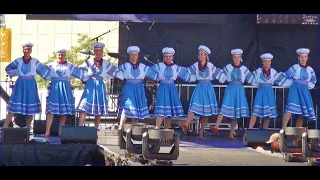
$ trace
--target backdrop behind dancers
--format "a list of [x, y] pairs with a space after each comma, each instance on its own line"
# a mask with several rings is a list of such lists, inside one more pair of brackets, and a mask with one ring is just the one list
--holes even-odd
[[117, 68], [106, 60], [102, 59], [103, 53], [103, 49], [105, 46], [105, 44], [101, 42], [96, 42], [93, 44], [94, 50], [94, 59], [90, 59], [83, 63], [80, 67], [87, 72], [87, 76], [83, 79], [86, 83], [79, 105], [76, 110], [80, 112], [80, 121], [78, 125], [83, 126], [87, 114], [90, 115], [95, 116], [95, 127], [99, 128], [100, 117], [108, 114], [108, 110], [107, 91], [106, 86], [102, 78], [113, 78], [113, 74], [114, 74]]
[[78, 78], [82, 80], [85, 76], [86, 71], [79, 68], [68, 62], [66, 58], [67, 50], [62, 47], [56, 49], [57, 60], [47, 65], [51, 71], [50, 76], [51, 82], [49, 88], [49, 95], [47, 98], [46, 110], [47, 116], [47, 120], [45, 136], [46, 137], [50, 136], [50, 131], [54, 115], [60, 115], [59, 131], [59, 135], [61, 135], [61, 128], [65, 123], [66, 115], [75, 115], [75, 104], [70, 82], [71, 76]]
[[26, 127], [29, 129], [33, 118], [33, 115], [41, 112], [41, 106], [39, 97], [38, 93], [38, 89], [36, 81], [34, 77], [38, 74], [44, 79], [48, 79], [50, 76], [50, 69], [46, 66], [41, 63], [38, 59], [31, 57], [32, 49], [34, 44], [30, 42], [22, 43], [23, 57], [16, 59], [9, 64], [5, 69], [6, 73], [11, 77], [18, 76], [18, 78], [13, 88], [11, 96], [10, 96], [7, 108], [8, 112], [3, 128], [7, 128], [12, 120], [14, 114], [19, 114], [26, 115]]

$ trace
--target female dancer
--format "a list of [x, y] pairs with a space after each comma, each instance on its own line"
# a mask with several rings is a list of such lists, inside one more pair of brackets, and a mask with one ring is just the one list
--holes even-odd
[[49, 95], [47, 98], [46, 111], [47, 115], [47, 119], [45, 137], [47, 137], [50, 135], [50, 131], [54, 116], [55, 115], [60, 115], [59, 131], [59, 135], [61, 135], [61, 128], [65, 123], [66, 115], [75, 115], [75, 104], [70, 83], [69, 80], [71, 76], [78, 78], [82, 80], [85, 76], [85, 71], [79, 68], [74, 66], [65, 59], [67, 50], [63, 48], [56, 49], [57, 61], [53, 62], [47, 65], [51, 70], [51, 83], [49, 87]]
[[207, 46], [201, 45], [198, 48], [199, 52], [198, 53], [198, 62], [195, 63], [188, 68], [190, 74], [195, 75], [198, 82], [196, 87], [190, 100], [189, 111], [186, 123], [183, 123], [183, 127], [186, 132], [189, 125], [193, 118], [195, 113], [202, 116], [201, 121], [201, 125], [199, 137], [200, 140], [203, 140], [203, 133], [208, 120], [208, 116], [218, 115], [218, 106], [214, 89], [210, 81], [216, 79], [222, 83], [226, 81], [226, 78], [224, 74], [222, 69], [216, 68], [209, 60], [208, 55], [211, 54], [211, 50]]
[[292, 80], [284, 76], [283, 73], [278, 73], [275, 69], [271, 67], [271, 62], [273, 58], [273, 55], [269, 53], [265, 53], [260, 56], [262, 60], [263, 67], [257, 69], [254, 73], [256, 81], [252, 84], [259, 87], [258, 88], [255, 98], [253, 110], [249, 125], [249, 128], [253, 128], [256, 121], [257, 116], [264, 119], [263, 124], [263, 129], [267, 129], [269, 126], [270, 118], [274, 118], [278, 116], [277, 111], [274, 91], [272, 87], [273, 83], [279, 84], [277, 85], [287, 87], [292, 84]]
[[38, 74], [43, 78], [47, 80], [50, 76], [50, 69], [46, 66], [41, 63], [38, 59], [31, 57], [32, 49], [34, 44], [30, 42], [22, 43], [23, 53], [23, 57], [16, 59], [7, 66], [5, 70], [10, 77], [19, 76], [13, 88], [8, 104], [8, 113], [3, 127], [7, 128], [11, 121], [14, 114], [19, 114], [26, 115], [26, 127], [29, 129], [34, 115], [35, 114], [41, 113], [41, 107], [36, 80], [34, 77]]
[[129, 62], [123, 64], [118, 67], [118, 71], [116, 71], [115, 76], [121, 80], [126, 79], [126, 83], [122, 91], [118, 116], [121, 116], [119, 125], [121, 129], [126, 122], [126, 118], [140, 119], [144, 119], [149, 116], [149, 112], [146, 99], [144, 85], [142, 81], [145, 77], [149, 69], [149, 67], [143, 64], [138, 62], [140, 48], [136, 46], [130, 46], [127, 48], [127, 52], [129, 55]]
[[309, 90], [314, 88], [317, 81], [316, 75], [312, 67], [307, 65], [308, 57], [310, 50], [306, 48], [301, 48], [296, 50], [298, 57], [299, 63], [292, 66], [285, 72], [285, 76], [293, 79], [293, 83], [290, 87], [285, 112], [283, 119], [283, 124], [282, 128], [286, 128], [288, 122], [292, 114], [298, 115], [296, 123], [296, 127], [302, 127], [303, 123], [303, 117], [307, 118], [307, 120], [315, 120], [315, 114], [313, 102], [311, 95]]
[[115, 72], [117, 68], [106, 60], [102, 59], [103, 53], [103, 49], [105, 46], [105, 44], [101, 42], [96, 42], [93, 44], [94, 50], [94, 59], [90, 59], [85, 62], [81, 67], [83, 69], [87, 71], [87, 75], [85, 79], [86, 83], [79, 105], [77, 109], [80, 113], [80, 121], [78, 125], [83, 126], [85, 119], [87, 114], [95, 116], [95, 127], [99, 128], [100, 117], [108, 114], [107, 90], [105, 84], [103, 80], [104, 77], [112, 77]]
[[163, 57], [163, 62], [158, 63], [152, 66], [150, 71], [148, 71], [147, 76], [151, 79], [160, 81], [160, 85], [158, 87], [156, 94], [156, 100], [154, 116], [156, 117], [156, 125], [155, 129], [159, 129], [163, 120], [164, 120], [164, 128], [166, 129], [170, 128], [171, 120], [165, 118], [170, 118], [184, 116], [184, 112], [179, 96], [178, 91], [173, 81], [178, 77], [183, 80], [189, 82], [194, 81], [195, 77], [192, 78], [187, 69], [184, 67], [179, 66], [173, 63], [173, 59], [175, 52], [174, 48], [166, 47], [162, 49]]
[[232, 122], [229, 137], [230, 140], [234, 140], [234, 133], [237, 122], [237, 118], [248, 117], [250, 116], [247, 99], [246, 97], [245, 90], [243, 86], [244, 80], [251, 85], [255, 80], [254, 75], [249, 70], [246, 66], [242, 65], [243, 60], [242, 59], [243, 50], [239, 49], [232, 49], [231, 53], [233, 57], [233, 63], [229, 64], [224, 67], [224, 73], [226, 74], [226, 78], [229, 83], [226, 88], [223, 100], [221, 109], [216, 122], [216, 126], [211, 126], [212, 131], [217, 132], [220, 125], [224, 116], [232, 119]]

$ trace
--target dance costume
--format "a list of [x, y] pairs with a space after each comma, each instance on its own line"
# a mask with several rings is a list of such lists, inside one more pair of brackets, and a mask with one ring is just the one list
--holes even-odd
[[75, 104], [71, 86], [69, 81], [72, 76], [82, 80], [85, 76], [85, 71], [79, 68], [68, 62], [59, 63], [57, 62], [53, 62], [47, 65], [51, 70], [51, 78], [50, 76], [51, 82], [49, 88], [49, 96], [47, 97], [46, 112], [47, 113], [59, 115], [75, 115]]
[[[211, 81], [216, 79], [223, 83], [227, 80], [224, 74], [222, 69], [215, 67], [212, 63], [207, 60], [205, 65], [202, 67], [200, 62], [195, 63], [188, 68], [190, 74], [194, 75], [198, 81], [197, 85], [193, 92], [189, 105], [189, 112], [193, 112], [199, 115], [204, 116], [208, 116], [217, 115], [219, 111], [218, 104], [217, 105], [216, 95]], [[211, 52], [209, 48], [205, 46], [201, 45], [197, 50], [210, 54]]]
[[179, 96], [177, 88], [174, 82], [178, 77], [183, 80], [187, 82], [192, 82], [191, 76], [186, 68], [179, 66], [175, 64], [166, 65], [165, 63], [161, 62], [150, 67], [152, 70], [148, 72], [147, 76], [151, 79], [160, 81], [160, 84], [157, 89], [156, 96], [156, 102], [155, 107], [154, 116], [159, 117], [175, 117], [186, 116], [182, 106]]
[[49, 79], [50, 75], [50, 69], [46, 66], [41, 63], [38, 59], [30, 57], [30, 59], [24, 59], [23, 57], [16, 59], [7, 66], [5, 70], [7, 74], [11, 77], [18, 76], [18, 78], [13, 88], [12, 93], [9, 99], [8, 106], [8, 112], [15, 114], [30, 115], [41, 113], [41, 107], [36, 80], [34, 77], [38, 74], [44, 79]]
[[293, 83], [290, 87], [285, 112], [289, 112], [293, 114], [296, 114], [301, 115], [307, 118], [307, 120], [316, 120], [313, 102], [311, 95], [309, 90], [314, 88], [317, 81], [315, 73], [312, 67], [308, 66], [304, 67], [298, 64], [294, 64], [296, 65], [291, 66], [285, 73], [286, 76], [293, 79]]
[[255, 98], [252, 114], [262, 118], [274, 118], [278, 116], [276, 105], [274, 89], [271, 87], [275, 84], [278, 84], [279, 86], [288, 87], [292, 84], [292, 80], [288, 78], [285, 77], [282, 72], [278, 73], [275, 69], [271, 68], [270, 68], [268, 72], [264, 72], [263, 68], [258, 68], [254, 73], [256, 82], [252, 84], [258, 87]]
[[104, 77], [113, 78], [113, 74], [114, 74], [117, 68], [106, 60], [102, 59], [97, 61], [93, 59], [89, 59], [80, 67], [86, 71], [87, 75], [84, 79], [86, 82], [82, 96], [80, 100], [80, 103], [76, 111], [85, 112], [88, 114], [96, 116], [99, 115], [108, 115], [108, 110], [107, 91], [106, 86], [103, 80]]
[[118, 115], [119, 117], [123, 112], [126, 117], [140, 119], [144, 119], [150, 116], [147, 103], [145, 92], [144, 85], [142, 81], [145, 77], [149, 69], [149, 67], [141, 63], [137, 63], [136, 65], [130, 63], [126, 63], [119, 66], [117, 71], [114, 75], [121, 80], [126, 79], [126, 83], [122, 91], [119, 108]]
[[225, 91], [221, 109], [220, 112], [223, 116], [233, 119], [235, 119], [243, 117], [249, 117], [250, 115], [246, 96], [244, 87], [243, 86], [244, 81], [248, 82], [249, 84], [253, 84], [254, 78], [253, 73], [251, 73], [247, 67], [243, 65], [241, 65], [238, 67], [231, 65], [233, 64], [229, 64], [224, 67], [224, 73], [226, 74], [226, 78], [229, 83], [226, 88]]

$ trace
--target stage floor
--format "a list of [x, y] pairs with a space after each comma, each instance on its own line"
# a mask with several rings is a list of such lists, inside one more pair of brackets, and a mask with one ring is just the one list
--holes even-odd
[[[242, 138], [238, 137], [235, 141], [229, 141], [226, 137], [206, 136], [206, 139], [202, 141], [198, 140], [197, 136], [187, 136], [183, 135], [180, 140], [179, 159], [172, 162], [174, 166], [307, 166], [307, 163], [301, 162], [285, 162], [280, 153], [272, 153], [266, 150], [255, 150], [251, 148], [242, 146]], [[118, 138], [115, 131], [109, 131], [107, 132], [99, 131], [98, 145], [117, 155], [124, 153], [124, 150], [119, 149], [118, 144]], [[46, 141], [52, 144], [60, 144], [60, 137], [54, 137], [45, 138], [42, 136], [35, 136], [31, 135], [30, 138], [40, 142]], [[168, 148], [161, 148], [161, 152], [171, 150]]]
[[[271, 151], [263, 150], [262, 151], [251, 149], [253, 148], [244, 147], [242, 143], [242, 138], [236, 138], [235, 142], [223, 137], [207, 136], [205, 140], [201, 141], [200, 142], [196, 136], [182, 136], [180, 140], [180, 147], [179, 156], [178, 160], [173, 161], [174, 166], [307, 166], [307, 163], [299, 162], [285, 162], [282, 157], [280, 153], [271, 153]], [[107, 135], [100, 135], [98, 141], [99, 145], [117, 154], [121, 154], [125, 151], [119, 149], [117, 136], [113, 135], [105, 136]]]

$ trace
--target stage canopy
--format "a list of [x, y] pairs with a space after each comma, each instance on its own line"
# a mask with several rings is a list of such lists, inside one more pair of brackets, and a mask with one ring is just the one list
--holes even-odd
[[226, 14], [27, 14], [27, 20], [72, 20], [95, 21], [110, 21], [141, 22], [150, 23], [154, 22], [171, 23], [195, 23], [218, 24], [222, 24], [226, 23]]
[[[68, 20], [91, 21], [109, 21], [132, 22], [138, 22], [151, 23], [155, 22], [159, 23], [193, 23], [216, 24], [227, 24], [226, 17], [229, 16], [240, 16], [240, 14], [177, 14], [27, 14], [27, 20]], [[314, 25], [318, 25], [318, 14], [256, 14], [256, 24], [293, 24]]]

